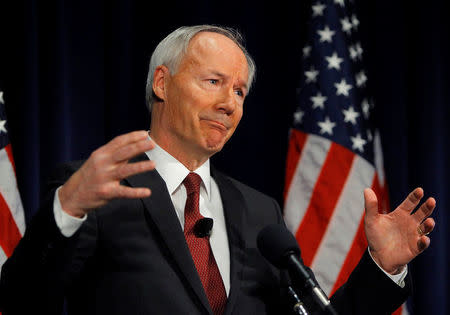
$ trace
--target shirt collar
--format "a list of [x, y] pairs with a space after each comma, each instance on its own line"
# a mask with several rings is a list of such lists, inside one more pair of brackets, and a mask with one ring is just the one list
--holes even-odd
[[[165, 182], [171, 196], [177, 188], [181, 185], [183, 181], [190, 172], [184, 165], [162, 148], [153, 140], [155, 147], [151, 150], [145, 152], [149, 159], [155, 161], [155, 168]], [[210, 198], [211, 181], [210, 170], [210, 164], [209, 159], [194, 171], [200, 176], [208, 198]]]

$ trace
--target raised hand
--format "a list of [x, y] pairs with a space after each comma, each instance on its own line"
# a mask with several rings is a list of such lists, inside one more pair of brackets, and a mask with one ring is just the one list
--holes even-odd
[[150, 196], [151, 192], [148, 188], [133, 188], [120, 185], [120, 181], [125, 178], [135, 174], [152, 170], [155, 168], [153, 161], [145, 161], [133, 163], [127, 163], [131, 158], [147, 151], [154, 147], [154, 143], [149, 139], [146, 131], [135, 131], [115, 138], [105, 145], [93, 152], [89, 158], [78, 171], [74, 173], [59, 191], [59, 197], [63, 210], [72, 216], [81, 217], [94, 209], [104, 205], [109, 201], [116, 198], [144, 198]]
[[378, 211], [378, 202], [375, 193], [370, 189], [365, 189], [364, 193], [365, 203], [365, 230], [370, 250], [373, 258], [385, 271], [391, 274], [396, 274], [402, 271], [405, 265], [428, 247], [430, 243], [430, 239], [427, 235], [434, 229], [435, 221], [429, 217], [435, 208], [436, 202], [434, 198], [428, 198], [418, 209], [413, 215], [411, 213], [419, 203], [424, 194], [422, 188], [417, 188], [408, 195], [408, 196], [395, 210], [387, 214], [380, 214]]

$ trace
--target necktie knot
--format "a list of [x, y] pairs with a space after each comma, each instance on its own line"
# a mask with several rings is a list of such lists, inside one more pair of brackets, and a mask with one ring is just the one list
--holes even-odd
[[193, 172], [190, 172], [186, 177], [183, 182], [184, 185], [186, 189], [187, 195], [189, 195], [193, 193], [199, 193], [200, 191], [200, 186], [202, 181], [201, 177], [197, 174]]

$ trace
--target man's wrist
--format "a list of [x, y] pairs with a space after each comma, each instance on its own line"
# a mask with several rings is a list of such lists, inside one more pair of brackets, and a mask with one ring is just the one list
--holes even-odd
[[56, 224], [62, 234], [66, 237], [70, 237], [80, 228], [83, 223], [87, 218], [87, 215], [85, 215], [81, 218], [76, 217], [68, 214], [67, 212], [62, 209], [61, 203], [59, 197], [59, 191], [61, 190], [62, 186], [56, 190], [54, 198], [53, 207], [54, 216]]
[[393, 281], [398, 285], [403, 288], [405, 285], [405, 281], [404, 281], [407, 275], [408, 271], [407, 265], [404, 265], [401, 269], [401, 267], [396, 269], [397, 273], [390, 273], [384, 269], [381, 265], [375, 258], [372, 254], [370, 247], [368, 247], [368, 251], [370, 256], [374, 262], [380, 269], [384, 273]]
[[79, 209], [72, 207], [69, 206], [70, 203], [64, 185], [58, 189], [58, 196], [61, 207], [63, 211], [71, 216], [78, 218], [82, 218], [87, 214], [81, 209]]

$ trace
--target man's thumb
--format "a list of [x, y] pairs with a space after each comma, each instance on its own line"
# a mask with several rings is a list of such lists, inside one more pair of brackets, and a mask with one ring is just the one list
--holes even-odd
[[365, 207], [365, 212], [367, 217], [372, 217], [378, 214], [378, 202], [377, 197], [375, 193], [372, 189], [368, 188], [367, 187], [364, 191]]

